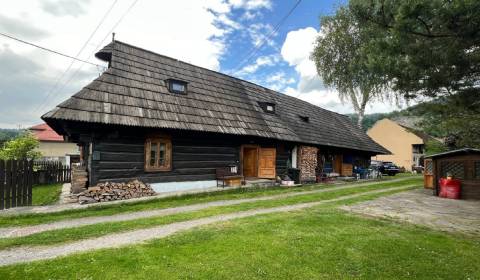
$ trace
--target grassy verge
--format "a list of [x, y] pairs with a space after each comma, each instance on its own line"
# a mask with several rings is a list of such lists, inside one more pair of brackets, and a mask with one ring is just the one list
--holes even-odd
[[430, 230], [406, 224], [399, 224], [386, 220], [366, 219], [324, 205], [301, 211], [264, 215], [225, 222], [178, 234], [144, 244], [121, 248], [100, 250], [56, 259], [0, 268], [0, 279], [480, 279], [480, 264], [477, 257], [480, 251], [480, 241]]
[[[271, 188], [252, 188], [234, 189], [221, 192], [186, 195], [175, 197], [162, 198], [132, 203], [128, 203], [93, 206], [85, 209], [70, 210], [53, 213], [29, 214], [24, 214], [16, 216], [0, 216], [0, 227], [29, 225], [38, 224], [68, 219], [95, 216], [103, 216], [129, 212], [175, 207], [208, 202], [219, 200], [226, 200], [266, 196], [292, 192], [296, 192], [312, 190], [323, 188], [335, 188], [336, 185], [310, 185], [296, 188], [275, 187]], [[418, 177], [405, 178], [404, 183], [411, 182], [418, 182], [422, 179]], [[379, 181], [388, 184], [389, 180]]]
[[32, 205], [50, 205], [55, 203], [58, 201], [60, 193], [61, 193], [62, 184], [49, 184], [45, 185], [37, 185], [32, 187]]
[[[0, 239], [0, 249], [4, 249], [17, 246], [26, 246], [49, 245], [62, 243], [101, 236], [115, 233], [173, 223], [183, 221], [217, 215], [262, 208], [268, 208], [281, 206], [302, 203], [332, 199], [347, 195], [358, 194], [369, 191], [401, 186], [406, 184], [403, 182], [393, 182], [389, 184], [373, 185], [369, 186], [352, 188], [328, 192], [304, 195], [275, 200], [244, 203], [237, 205], [213, 207], [202, 210], [160, 217], [145, 218], [129, 221], [105, 223], [58, 230], [48, 231], [23, 237], [9, 238]], [[357, 201], [355, 198], [351, 201]]]

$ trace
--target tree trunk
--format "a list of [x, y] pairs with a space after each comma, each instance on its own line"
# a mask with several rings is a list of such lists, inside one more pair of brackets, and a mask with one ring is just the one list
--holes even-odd
[[357, 122], [357, 126], [361, 129], [362, 129], [362, 125], [364, 117], [364, 111], [360, 111], [362, 112], [357, 112], [358, 118]]

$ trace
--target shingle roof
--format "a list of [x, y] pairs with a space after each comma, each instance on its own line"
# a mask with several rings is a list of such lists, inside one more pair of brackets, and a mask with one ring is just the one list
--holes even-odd
[[460, 149], [444, 152], [431, 155], [425, 156], [425, 158], [437, 158], [441, 157], [458, 155], [467, 154], [480, 154], [480, 149], [468, 148], [463, 148], [461, 149]]
[[34, 126], [30, 128], [29, 129], [39, 141], [46, 141], [63, 142], [64, 140], [62, 136], [58, 134], [49, 126], [45, 123], [41, 124], [39, 124]]
[[[324, 109], [293, 97], [282, 94], [255, 84], [158, 54], [117, 41], [106, 46], [96, 54], [98, 58], [109, 61], [109, 67], [103, 74], [70, 98], [41, 117], [47, 122], [63, 120], [133, 126], [178, 129], [256, 136], [305, 143], [354, 149], [380, 153], [389, 152], [372, 140], [362, 131], [352, 124], [348, 117]], [[188, 94], [184, 95], [168, 92], [166, 79], [176, 79], [188, 82]], [[271, 102], [276, 104], [275, 114], [265, 113], [257, 102]], [[303, 121], [299, 116], [309, 116], [309, 122]]]

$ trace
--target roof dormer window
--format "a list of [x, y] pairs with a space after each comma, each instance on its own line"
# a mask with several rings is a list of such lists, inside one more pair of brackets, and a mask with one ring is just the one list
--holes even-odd
[[186, 94], [187, 92], [187, 85], [188, 83], [184, 81], [173, 79], [168, 79], [167, 82], [168, 90], [173, 93], [182, 94]]
[[275, 112], [275, 105], [274, 103], [266, 102], [259, 102], [260, 107], [262, 108], [264, 112], [274, 114]]
[[300, 119], [304, 122], [308, 122], [307, 123], [309, 122], [309, 117], [307, 116], [303, 116], [299, 115]]

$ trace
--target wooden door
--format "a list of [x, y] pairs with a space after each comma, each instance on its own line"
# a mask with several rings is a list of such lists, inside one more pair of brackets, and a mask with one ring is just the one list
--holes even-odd
[[276, 149], [274, 148], [260, 148], [259, 153], [259, 160], [258, 177], [263, 178], [275, 179], [276, 175]]
[[258, 148], [244, 148], [243, 151], [243, 175], [246, 177], [257, 177], [257, 166]]
[[334, 165], [334, 172], [339, 174], [343, 176], [342, 171], [343, 156], [340, 154], [335, 156]]
[[433, 189], [434, 186], [433, 165], [432, 159], [425, 159], [424, 162], [424, 187], [426, 188]]

